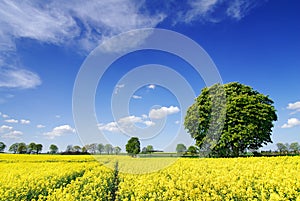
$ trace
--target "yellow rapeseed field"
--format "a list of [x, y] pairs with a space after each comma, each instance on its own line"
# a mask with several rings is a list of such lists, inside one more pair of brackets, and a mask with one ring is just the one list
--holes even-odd
[[[126, 156], [65, 156], [0, 154], [0, 200], [64, 200], [68, 201], [77, 200], [108, 200], [147, 200], [151, 201], [176, 200], [180, 201], [187, 200], [281, 200], [293, 200], [300, 201], [300, 157], [244, 158], [220, 159], [179, 159], [170, 163], [171, 158], [133, 158]], [[151, 172], [151, 167], [157, 170]], [[118, 161], [118, 167], [114, 166]]]

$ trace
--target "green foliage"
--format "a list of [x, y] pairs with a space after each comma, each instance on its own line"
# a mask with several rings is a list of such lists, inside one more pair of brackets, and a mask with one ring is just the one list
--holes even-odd
[[97, 145], [97, 149], [100, 154], [102, 154], [102, 153], [104, 150], [104, 145], [101, 143]]
[[55, 144], [51, 144], [49, 148], [50, 150], [51, 155], [52, 154], [56, 154], [58, 152], [58, 148]]
[[42, 144], [36, 144], [36, 148], [37, 154], [40, 153], [41, 153], [43, 146]]
[[27, 148], [26, 144], [22, 142], [23, 143], [19, 143], [18, 145], [17, 152], [21, 154], [24, 153], [28, 152], [27, 151]]
[[189, 146], [187, 150], [187, 152], [193, 155], [197, 154], [198, 151], [196, 147], [194, 146]]
[[30, 153], [36, 153], [37, 151], [36, 152], [37, 148], [37, 147], [35, 143], [33, 142], [32, 142], [28, 145], [27, 150], [27, 152]]
[[113, 148], [116, 155], [117, 155], [121, 152], [121, 148], [118, 146], [117, 146]]
[[104, 146], [104, 150], [107, 154], [111, 154], [113, 151], [113, 146], [111, 144], [107, 144]]
[[288, 152], [288, 146], [287, 148], [286, 144], [280, 143], [278, 143], [276, 144], [278, 151], [282, 153], [283, 152]]
[[185, 127], [192, 137], [196, 139], [196, 143], [200, 147], [202, 151], [212, 150], [212, 155], [219, 156], [238, 156], [247, 149], [258, 149], [271, 141], [271, 135], [273, 124], [277, 119], [276, 111], [273, 105], [273, 101], [268, 97], [254, 90], [250, 87], [236, 82], [224, 84], [225, 85], [216, 84], [208, 88], [204, 88], [196, 99], [195, 103], [188, 109], [184, 123]]
[[0, 152], [3, 152], [6, 147], [6, 145], [2, 142], [0, 142]]
[[183, 153], [187, 151], [187, 149], [185, 145], [183, 144], [177, 144], [176, 148], [176, 152], [179, 153]]
[[154, 151], [154, 147], [151, 145], [147, 145], [146, 149], [147, 153], [150, 153]]
[[131, 137], [133, 138], [129, 139], [128, 143], [126, 145], [126, 149], [127, 153], [128, 153], [133, 156], [134, 155], [138, 154], [139, 152], [140, 154], [140, 142], [138, 138], [136, 137]]
[[295, 153], [299, 151], [300, 150], [300, 146], [298, 142], [294, 142], [292, 143], [291, 143], [289, 147], [291, 148], [289, 149]]
[[15, 143], [13, 144], [9, 147], [9, 151], [15, 153], [17, 153], [18, 149], [19, 143]]

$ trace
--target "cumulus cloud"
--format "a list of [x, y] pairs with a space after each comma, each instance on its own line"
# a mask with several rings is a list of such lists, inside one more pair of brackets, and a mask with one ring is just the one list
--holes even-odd
[[15, 129], [11, 126], [3, 125], [0, 127], [0, 133], [2, 138], [11, 139], [20, 139], [23, 134], [21, 131], [13, 130]]
[[2, 133], [13, 130], [13, 127], [5, 125], [2, 125], [0, 128], [0, 133]]
[[6, 121], [4, 122], [11, 123], [18, 123], [19, 121], [15, 119], [7, 119], [3, 121]]
[[24, 132], [13, 130], [9, 132], [4, 134], [1, 136], [3, 138], [10, 139], [14, 139], [18, 140], [16, 139], [21, 139], [21, 136], [24, 134], [22, 133]]
[[30, 124], [30, 120], [21, 119], [20, 122], [22, 124]]
[[177, 106], [173, 107], [175, 106], [172, 106], [168, 107], [163, 107], [156, 109], [151, 109], [149, 113], [149, 117], [152, 119], [161, 119], [167, 116], [168, 115], [174, 114], [179, 112], [180, 110]]
[[287, 107], [287, 109], [292, 110], [294, 111], [292, 112], [293, 114], [299, 112], [300, 112], [300, 101], [298, 101], [294, 103], [289, 103]]
[[150, 89], [155, 89], [156, 87], [156, 85], [152, 84], [151, 84], [146, 87]]
[[300, 124], [300, 120], [296, 118], [291, 118], [287, 120], [289, 121], [288, 122], [284, 124], [281, 128], [291, 128], [297, 126], [299, 126]]
[[41, 124], [39, 124], [35, 127], [40, 128], [45, 128], [45, 126]]
[[117, 122], [109, 122], [111, 123], [103, 124], [99, 124], [98, 126], [99, 130], [113, 132], [120, 132], [120, 130], [118, 126]]
[[134, 128], [135, 124], [138, 123], [142, 124], [149, 127], [150, 126], [154, 126], [155, 124], [153, 121], [147, 120], [143, 117], [140, 117], [132, 115], [130, 116], [129, 116], [121, 118], [116, 122], [112, 122], [105, 124], [99, 124], [98, 126], [99, 130], [105, 131], [116, 132], [120, 132], [125, 130], [127, 131]]
[[49, 132], [47, 132], [43, 134], [46, 138], [50, 139], [54, 139], [54, 138], [62, 136], [66, 134], [72, 134], [76, 132], [74, 128], [73, 128], [69, 125], [63, 125], [53, 128], [53, 130]]

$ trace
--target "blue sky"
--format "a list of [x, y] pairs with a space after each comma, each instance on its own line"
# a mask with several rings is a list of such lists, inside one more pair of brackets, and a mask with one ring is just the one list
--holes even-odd
[[[300, 68], [300, 3], [296, 0], [282, 1], [239, 0], [227, 1], [218, 0], [172, 1], [132, 1], [126, 0], [104, 1], [65, 1], [49, 1], [45, 2], [33, 1], [5, 1], [0, 1], [0, 141], [5, 142], [8, 146], [14, 142], [35, 142], [44, 144], [44, 151], [47, 151], [50, 144], [57, 144], [62, 151], [70, 144], [79, 145], [88, 140], [84, 133], [78, 134], [73, 118], [72, 105], [72, 94], [77, 75], [83, 63], [94, 48], [118, 34], [139, 28], [158, 28], [172, 30], [188, 37], [200, 45], [209, 55], [215, 64], [224, 83], [237, 81], [250, 86], [262, 93], [269, 95], [274, 100], [279, 120], [275, 124], [272, 136], [273, 144], [266, 145], [263, 149], [276, 149], [276, 142], [292, 143], [296, 141], [300, 142], [300, 87], [299, 82]], [[110, 66], [100, 81], [95, 96], [95, 109], [99, 131], [115, 146], [119, 146], [123, 149], [130, 135], [132, 123], [141, 129], [163, 125], [163, 129], [155, 135], [142, 141], [142, 145], [152, 144], [156, 149], [164, 149], [172, 140], [182, 125], [184, 112], [179, 99], [183, 94], [173, 94], [170, 88], [160, 86], [155, 83], [149, 83], [137, 89], [128, 100], [119, 100], [120, 105], [128, 104], [129, 115], [115, 119], [111, 111], [112, 98], [128, 88], [128, 83], [122, 83], [122, 76], [129, 75], [136, 67], [153, 63], [166, 66], [174, 70], [187, 79], [195, 94], [199, 94], [205, 83], [185, 61], [173, 55], [158, 51], [145, 50], [125, 55]], [[140, 80], [147, 80], [147, 74], [138, 78]], [[148, 35], [136, 39], [137, 43]], [[127, 134], [121, 133], [122, 128]], [[102, 142], [100, 137], [98, 143]]]

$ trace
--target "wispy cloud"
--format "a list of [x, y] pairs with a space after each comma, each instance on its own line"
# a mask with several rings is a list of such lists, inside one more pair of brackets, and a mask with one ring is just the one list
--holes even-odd
[[125, 84], [120, 84], [116, 85], [114, 90], [114, 94], [118, 94], [121, 89], [125, 87]]
[[137, 95], [133, 95], [132, 98], [135, 99], [142, 99], [142, 97]]
[[291, 128], [297, 126], [299, 126], [300, 124], [300, 120], [296, 118], [291, 118], [287, 120], [289, 121], [288, 122], [284, 124], [281, 128]]
[[227, 19], [241, 20], [244, 17], [254, 8], [265, 2], [266, 1], [252, 0], [233, 0], [229, 1], [217, 0], [190, 0], [186, 2], [189, 8], [184, 10], [180, 10], [178, 16], [175, 21], [175, 23], [181, 22], [186, 23], [199, 22], [204, 22], [217, 23]]
[[156, 109], [151, 109], [149, 113], [149, 117], [152, 119], [161, 119], [169, 115], [174, 114], [179, 112], [181, 110], [176, 106], [171, 106], [169, 107], [163, 107]]
[[26, 70], [17, 62], [11, 62], [20, 59], [16, 53], [16, 42], [18, 39], [25, 38], [36, 40], [44, 43], [53, 44], [66, 47], [71, 47], [78, 50], [78, 52], [86, 54], [107, 38], [125, 31], [140, 28], [154, 27], [163, 20], [163, 16], [159, 14], [153, 16], [140, 12], [144, 3], [136, 3], [135, 1], [125, 0], [104, 1], [92, 0], [87, 3], [83, 0], [57, 1], [50, 1], [44, 2], [24, 0], [26, 1], [16, 1], [2, 0], [0, 4], [0, 87], [15, 88], [32, 88], [41, 84], [41, 79], [36, 73]]
[[23, 89], [34, 88], [40, 85], [42, 82], [40, 78], [37, 74], [30, 71], [24, 69], [10, 68], [5, 68], [0, 66], [0, 89], [1, 87], [6, 88], [19, 88]]
[[[29, 70], [23, 66], [17, 53], [16, 41], [23, 38], [35, 40], [47, 44], [53, 44], [67, 48], [71, 48], [82, 54], [86, 54], [102, 42], [114, 35], [134, 29], [155, 27], [165, 19], [169, 17], [174, 19], [175, 22], [189, 23], [196, 21], [202, 21], [217, 22], [226, 18], [230, 18], [239, 20], [248, 14], [250, 10], [257, 6], [262, 1], [254, 0], [235, 0], [231, 1], [215, 0], [188, 0], [187, 3], [180, 1], [185, 6], [171, 6], [177, 4], [176, 0], [163, 2], [161, 8], [155, 7], [156, 12], [152, 13], [152, 9], [147, 1], [116, 0], [112, 1], [106, 0], [101, 1], [95, 0], [86, 1], [82, 0], [56, 1], [31, 1], [29, 0], [19, 1], [1, 0], [0, 6], [0, 87], [25, 89], [37, 87], [43, 82], [38, 74]], [[152, 33], [146, 32], [138, 35], [133, 35], [129, 38], [118, 42], [118, 46], [114, 46], [110, 43], [106, 43], [107, 51], [118, 51], [131, 45], [137, 45]], [[219, 12], [223, 14], [221, 18], [218, 14]]]
[[63, 125], [53, 128], [53, 130], [49, 132], [47, 132], [43, 134], [46, 138], [50, 139], [54, 139], [54, 138], [62, 136], [66, 134], [72, 134], [76, 132], [74, 128], [73, 128], [69, 125]]

